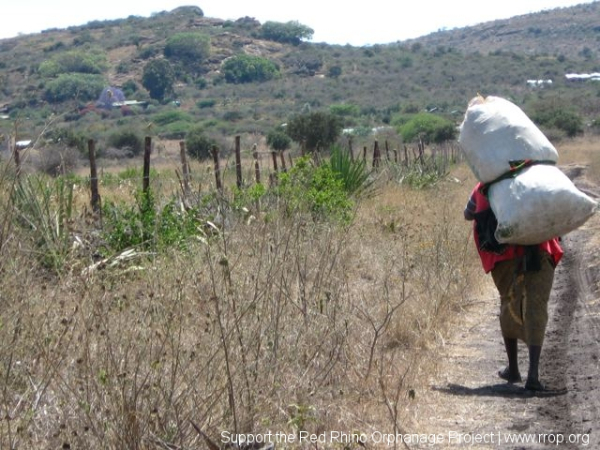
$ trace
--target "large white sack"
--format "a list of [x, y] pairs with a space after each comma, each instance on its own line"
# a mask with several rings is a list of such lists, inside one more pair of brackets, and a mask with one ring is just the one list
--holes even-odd
[[459, 142], [464, 151], [468, 163], [477, 179], [484, 183], [491, 182], [511, 169], [510, 162], [528, 159], [558, 162], [558, 153], [555, 148], [546, 137], [518, 106], [501, 97], [489, 96], [485, 98], [478, 96], [471, 100], [460, 128]]
[[497, 242], [526, 245], [538, 244], [555, 237], [561, 236], [583, 225], [596, 211], [597, 203], [584, 193], [580, 191], [562, 171], [555, 166], [549, 165], [535, 165], [525, 169], [514, 178], [509, 178], [492, 184], [488, 194], [490, 205], [496, 216], [498, 224], [495, 234]]

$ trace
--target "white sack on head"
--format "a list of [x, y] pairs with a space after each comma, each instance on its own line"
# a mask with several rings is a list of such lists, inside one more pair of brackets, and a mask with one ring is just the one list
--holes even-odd
[[501, 243], [528, 245], [538, 244], [550, 239], [563, 235], [581, 226], [593, 215], [597, 208], [597, 202], [578, 189], [564, 173], [553, 165], [534, 165], [525, 169], [514, 178], [509, 178], [492, 184], [488, 194], [490, 205], [496, 216], [498, 224], [495, 234], [496, 239]]
[[530, 159], [557, 162], [558, 158], [558, 152], [546, 137], [519, 107], [509, 101], [499, 97], [489, 96], [484, 98], [480, 96], [471, 100], [460, 128], [459, 142], [464, 151], [468, 164], [478, 180], [484, 183], [491, 182], [511, 169], [509, 162]]

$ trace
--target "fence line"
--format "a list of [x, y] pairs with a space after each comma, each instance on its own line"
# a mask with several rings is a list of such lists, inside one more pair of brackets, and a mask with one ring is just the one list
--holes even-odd
[[[457, 145], [447, 143], [438, 147], [432, 147], [429, 155], [426, 155], [424, 142], [420, 141], [416, 148], [412, 147], [412, 163], [418, 165], [424, 169], [441, 166], [441, 170], [445, 171], [450, 164], [462, 161], [462, 153]], [[272, 151], [268, 152], [257, 150], [257, 144], [254, 144], [251, 151], [254, 164], [254, 182], [260, 184], [262, 179], [260, 163], [260, 154], [270, 154], [274, 171], [268, 175], [271, 183], [277, 183], [277, 173], [287, 171], [285, 152]], [[91, 206], [94, 212], [99, 214], [101, 210], [101, 196], [99, 190], [99, 180], [97, 170], [94, 139], [89, 139], [88, 144], [88, 150], [90, 165]], [[192, 177], [190, 167], [186, 153], [185, 141], [180, 141], [180, 152], [181, 172], [176, 168], [176, 176], [185, 199], [191, 192], [190, 184]], [[142, 183], [142, 191], [147, 194], [150, 188], [150, 157], [152, 146], [152, 137], [146, 137], [144, 143], [144, 153]], [[219, 148], [213, 145], [211, 152], [216, 190], [222, 193], [224, 189], [223, 176]], [[244, 185], [241, 153], [240, 136], [235, 136], [235, 162], [236, 186], [241, 189]], [[379, 143], [376, 139], [373, 144], [372, 169], [378, 171], [382, 164], [382, 157]], [[397, 149], [392, 149], [394, 156], [394, 164], [406, 167], [411, 165], [408, 146], [404, 145], [403, 152], [404, 159], [400, 163]], [[384, 145], [387, 163], [392, 164], [389, 143], [386, 139]], [[347, 150], [352, 160], [354, 160], [352, 145], [352, 140], [349, 140]], [[18, 172], [20, 169], [19, 154], [15, 150], [14, 157]], [[365, 164], [367, 160], [367, 146], [364, 145], [362, 159]], [[293, 168], [293, 159], [289, 153], [289, 166]], [[138, 179], [136, 176], [127, 179]]]

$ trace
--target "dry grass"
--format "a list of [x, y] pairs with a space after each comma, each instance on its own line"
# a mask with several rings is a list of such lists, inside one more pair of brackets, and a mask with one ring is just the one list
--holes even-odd
[[[2, 222], [0, 287], [0, 448], [205, 448], [191, 421], [219, 444], [221, 431], [244, 433], [286, 432], [396, 432], [405, 430], [415, 394], [426, 386], [451, 321], [486, 286], [461, 210], [475, 181], [463, 164], [447, 178], [428, 190], [416, 191], [387, 182], [377, 198], [361, 203], [355, 222], [346, 228], [270, 214], [247, 221], [231, 221], [228, 226], [204, 235], [188, 250], [176, 250], [132, 259], [91, 272], [83, 269], [93, 261], [81, 248], [58, 277], [39, 267], [27, 243], [6, 220]], [[84, 212], [75, 221], [84, 228]], [[5, 175], [2, 182], [4, 188], [11, 178]]]

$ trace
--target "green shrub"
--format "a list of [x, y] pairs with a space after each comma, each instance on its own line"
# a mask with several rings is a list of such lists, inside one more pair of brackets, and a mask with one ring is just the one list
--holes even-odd
[[280, 73], [279, 67], [274, 62], [262, 57], [247, 55], [239, 55], [226, 60], [222, 67], [222, 71], [226, 81], [229, 83], [236, 83], [263, 82], [278, 77]]
[[187, 152], [191, 156], [199, 160], [204, 160], [210, 158], [212, 147], [216, 145], [216, 141], [206, 135], [202, 127], [196, 127], [187, 132], [185, 139]]
[[137, 204], [133, 206], [108, 202], [103, 207], [103, 218], [104, 222], [103, 237], [106, 247], [105, 251], [109, 253], [119, 252], [131, 248], [156, 251], [174, 247], [184, 249], [189, 238], [198, 234], [198, 221], [196, 211], [180, 208], [175, 200], [168, 203], [160, 210], [156, 207], [154, 199], [150, 192], [146, 194], [140, 193], [136, 196]]
[[187, 122], [191, 122], [192, 118], [189, 114], [183, 111], [179, 110], [168, 110], [154, 115], [152, 119], [154, 123], [161, 126], [180, 121]]
[[290, 148], [291, 144], [291, 139], [283, 130], [279, 128], [268, 132], [266, 140], [268, 146], [272, 149], [278, 151], [284, 151]]
[[372, 175], [372, 171], [368, 170], [366, 162], [362, 159], [352, 160], [348, 152], [344, 152], [339, 146], [334, 146], [331, 150], [331, 154], [327, 163], [332, 171], [342, 182], [343, 188], [348, 194], [357, 198], [362, 197], [370, 197], [376, 193], [373, 187], [375, 179]]
[[314, 33], [314, 30], [296, 21], [290, 21], [286, 23], [268, 21], [263, 24], [258, 33], [258, 37], [265, 39], [283, 43], [289, 43], [297, 46], [303, 39], [311, 39]]
[[584, 130], [582, 117], [565, 106], [557, 104], [548, 105], [538, 104], [539, 109], [530, 116], [534, 122], [541, 126], [549, 128], [555, 128], [564, 132], [569, 137], [574, 137], [578, 135], [583, 134]]
[[128, 80], [122, 85], [122, 90], [126, 98], [128, 98], [132, 96], [137, 92], [139, 88], [136, 82], [132, 80]]
[[175, 73], [170, 63], [163, 59], [156, 59], [150, 61], [144, 66], [142, 78], [142, 84], [148, 91], [151, 98], [161, 101], [165, 98], [166, 95], [170, 95], [173, 91], [173, 86], [175, 79]]
[[161, 138], [170, 139], [183, 139], [189, 131], [192, 126], [191, 122], [180, 120], [181, 121], [172, 122], [160, 128], [159, 134]]
[[197, 102], [197, 104], [198, 108], [202, 109], [207, 108], [211, 108], [215, 106], [217, 102], [213, 99], [205, 99]]
[[204, 62], [210, 53], [210, 37], [204, 34], [193, 32], [185, 32], [172, 35], [167, 40], [164, 52], [165, 57], [172, 61], [179, 63], [185, 72], [193, 72], [195, 73], [200, 71]]
[[44, 137], [50, 143], [71, 148], [75, 148], [81, 152], [85, 152], [87, 148], [87, 140], [84, 134], [71, 128], [66, 128], [54, 128], [47, 131]]
[[84, 50], [74, 50], [62, 53], [49, 60], [42, 62], [39, 67], [39, 73], [45, 77], [54, 77], [60, 74], [74, 72], [92, 74], [100, 74], [106, 71], [108, 67], [107, 57], [103, 51], [96, 49], [88, 49]]
[[132, 157], [141, 153], [144, 147], [144, 142], [142, 138], [136, 133], [132, 131], [128, 130], [121, 130], [110, 135], [108, 139], [108, 145], [115, 148], [122, 150], [128, 150]]
[[318, 111], [294, 116], [287, 122], [286, 133], [295, 141], [304, 146], [308, 152], [312, 152], [330, 147], [336, 141], [340, 134], [342, 129], [342, 124], [340, 118], [332, 114]]
[[104, 78], [98, 75], [86, 74], [70, 73], [59, 75], [56, 79], [48, 81], [44, 94], [44, 99], [51, 103], [57, 103], [69, 100], [76, 100], [81, 102], [85, 102], [97, 99], [104, 88], [106, 84]]
[[235, 122], [241, 120], [243, 117], [243, 113], [239, 111], [235, 110], [233, 111], [228, 111], [223, 114], [223, 120], [227, 121], [228, 122]]
[[41, 264], [49, 269], [59, 272], [63, 269], [67, 261], [72, 245], [71, 234], [69, 230], [69, 223], [72, 219], [73, 211], [73, 184], [66, 179], [61, 177], [51, 180], [43, 176], [35, 176], [31, 175], [20, 179], [15, 189], [13, 200], [19, 224], [31, 231], [33, 251], [38, 258]]
[[276, 190], [277, 195], [281, 200], [286, 214], [291, 216], [297, 212], [309, 212], [314, 220], [332, 220], [347, 223], [351, 221], [354, 204], [345, 189], [343, 181], [332, 169], [327, 163], [316, 167], [309, 156], [297, 160], [293, 168], [279, 176], [279, 184]]
[[360, 109], [358, 105], [352, 104], [334, 104], [330, 105], [329, 109], [332, 114], [343, 117], [352, 116], [357, 117], [360, 113]]
[[398, 131], [405, 142], [414, 142], [420, 139], [426, 144], [433, 143], [439, 143], [454, 139], [457, 133], [455, 124], [452, 122], [440, 116], [429, 113], [420, 113], [415, 115], [402, 125], [398, 127]]

